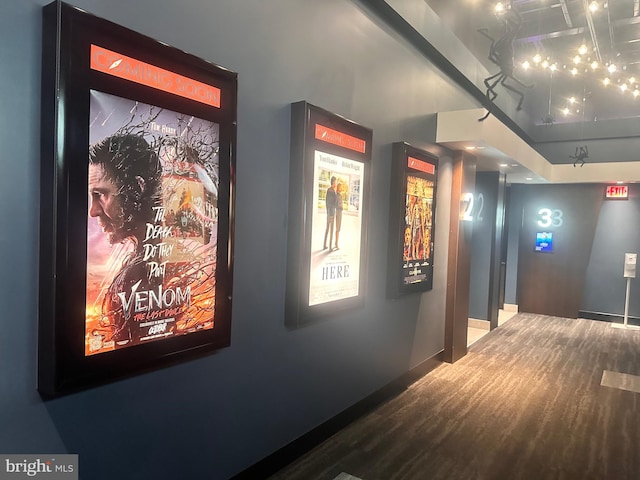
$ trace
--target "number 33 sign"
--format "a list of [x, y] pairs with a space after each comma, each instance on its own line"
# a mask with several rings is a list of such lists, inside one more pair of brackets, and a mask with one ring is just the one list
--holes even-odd
[[559, 209], [542, 208], [538, 210], [538, 218], [537, 222], [538, 226], [545, 228], [552, 227], [561, 227], [563, 224], [563, 212]]

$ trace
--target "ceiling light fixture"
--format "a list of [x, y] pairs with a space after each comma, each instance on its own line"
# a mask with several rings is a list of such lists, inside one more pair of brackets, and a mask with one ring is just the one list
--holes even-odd
[[540, 63], [542, 60], [542, 58], [540, 54], [538, 53], [535, 54], [533, 58], [533, 62], [536, 64]]
[[637, 89], [635, 89], [633, 93], [634, 98], [635, 97], [639, 97], [637, 96], [640, 95], [640, 91]]
[[524, 61], [522, 64], [522, 66], [524, 70], [528, 70], [530, 68], [530, 64], [529, 61]]
[[592, 70], [596, 70], [598, 67], [599, 66], [597, 61], [593, 61], [590, 66], [591, 66]]
[[589, 5], [589, 7], [588, 7], [591, 13], [592, 13], [596, 12], [599, 8], [599, 6], [598, 2], [594, 1], [592, 1]]
[[545, 59], [542, 63], [542, 67], [545, 69], [549, 67], [549, 62], [546, 60]]
[[584, 44], [583, 44], [579, 47], [578, 51], [580, 55], [582, 55], [586, 54], [588, 50], [586, 45]]
[[577, 68], [573, 67], [575, 68], [570, 69], [572, 70], [570, 71], [573, 76], [577, 75], [578, 71]]
[[628, 84], [624, 83], [620, 86], [621, 91], [624, 92], [627, 90], [627, 85]]
[[566, 107], [562, 110], [565, 116], [569, 114], [570, 111], [568, 107]]
[[499, 2], [495, 5], [495, 12], [499, 13], [504, 11], [505, 8], [503, 3]]
[[576, 102], [575, 96], [574, 98], [573, 96], [569, 98], [569, 102], [572, 104]]
[[610, 84], [610, 80], [609, 78], [605, 78], [603, 81], [603, 83], [606, 87], [607, 86]]
[[611, 63], [608, 67], [607, 69], [609, 73], [615, 73], [617, 70], [617, 66], [613, 63]]
[[581, 61], [582, 60], [580, 55], [576, 55], [573, 59], [573, 63], [576, 64], [576, 65], [580, 63]]

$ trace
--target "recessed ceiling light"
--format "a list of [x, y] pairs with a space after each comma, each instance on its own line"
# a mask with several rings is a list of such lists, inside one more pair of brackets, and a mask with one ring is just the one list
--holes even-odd
[[580, 55], [582, 55], [586, 54], [588, 50], [586, 45], [584, 44], [583, 44], [579, 47], [578, 51]]
[[474, 146], [468, 146], [464, 148], [467, 150], [475, 150], [476, 147]]
[[533, 178], [531, 177], [526, 177], [526, 180], [529, 181], [533, 180]]
[[599, 9], [599, 5], [596, 1], [592, 1], [589, 5], [589, 10], [593, 13]]
[[506, 164], [502, 163], [504, 164], [499, 164], [500, 167], [508, 167], [508, 164]]

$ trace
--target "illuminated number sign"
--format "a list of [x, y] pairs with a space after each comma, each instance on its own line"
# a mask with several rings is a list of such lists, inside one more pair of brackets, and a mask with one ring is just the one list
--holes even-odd
[[628, 186], [624, 185], [609, 185], [606, 189], [606, 194], [605, 198], [610, 199], [624, 199], [624, 200], [628, 199]]
[[541, 208], [538, 212], [539, 218], [537, 222], [538, 226], [545, 228], [552, 227], [561, 227], [563, 224], [563, 214], [562, 210], [558, 209]]
[[[462, 202], [464, 206], [462, 216], [463, 221], [474, 221], [474, 213], [476, 221], [483, 221], [482, 213], [484, 205], [484, 196], [480, 192], [476, 198], [473, 193], [468, 192], [463, 194]], [[475, 200], [477, 199], [477, 205]]]

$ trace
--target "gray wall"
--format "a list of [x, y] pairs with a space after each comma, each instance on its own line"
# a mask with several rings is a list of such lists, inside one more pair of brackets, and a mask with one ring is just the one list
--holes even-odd
[[[626, 285], [627, 280], [623, 277], [624, 253], [640, 253], [640, 188], [633, 183], [629, 188], [629, 201], [605, 201], [601, 207], [586, 276], [586, 280], [581, 303], [581, 310], [585, 312], [610, 314], [611, 315], [624, 316]], [[631, 279], [630, 290], [629, 316], [640, 318], [640, 278]]]
[[[510, 203], [508, 272], [507, 285], [507, 303], [516, 303], [517, 273], [522, 278], [533, 276], [548, 280], [554, 287], [554, 292], [561, 292], [572, 286], [577, 290], [576, 312], [585, 317], [620, 321], [624, 312], [626, 280], [623, 276], [624, 253], [640, 253], [640, 188], [633, 184], [629, 185], [629, 200], [600, 200], [604, 197], [605, 185], [583, 184], [573, 185], [515, 185], [511, 187]], [[533, 254], [533, 231], [552, 230], [535, 226], [525, 227], [532, 218], [523, 218], [525, 207], [533, 206], [528, 213], [535, 212], [540, 205], [554, 205], [564, 210], [564, 225], [554, 233], [554, 254]], [[629, 312], [630, 317], [640, 318], [640, 280], [632, 279]], [[561, 267], [562, 274], [550, 275], [548, 270], [543, 272], [545, 261]], [[551, 301], [538, 293], [548, 307], [560, 305], [561, 301]], [[523, 254], [536, 256], [536, 263], [523, 262]], [[580, 251], [578, 239], [588, 243], [585, 253]], [[517, 252], [520, 241], [520, 260]], [[565, 300], [570, 295], [562, 294]]]
[[[499, 172], [477, 172], [474, 196], [473, 227], [473, 232], [471, 252], [471, 263], [469, 303], [469, 316], [475, 319], [490, 320], [490, 294], [492, 267], [494, 260], [496, 221], [499, 179]], [[498, 289], [498, 284], [493, 287]], [[496, 255], [500, 255], [499, 249]]]
[[518, 260], [520, 234], [522, 226], [523, 214], [522, 194], [520, 189], [525, 187], [522, 185], [511, 185], [508, 189], [506, 212], [507, 222], [507, 254], [506, 269], [505, 292], [505, 303], [518, 305], [517, 290]]
[[[288, 443], [443, 349], [443, 333], [447, 222], [439, 220], [449, 211], [450, 186], [438, 189], [435, 283], [433, 291], [392, 301], [385, 299], [385, 286], [391, 142], [406, 141], [424, 149], [429, 115], [438, 111], [473, 108], [478, 106], [356, 0], [273, 0], [180, 0], [76, 0], [79, 7], [239, 72], [239, 92], [235, 273], [231, 346], [210, 356], [44, 403], [35, 391], [37, 311], [39, 168], [40, 9], [46, 0], [7, 0], [0, 18], [0, 151], [3, 173], [0, 177], [0, 305], [0, 453], [79, 453], [81, 477], [94, 480], [120, 478], [228, 478]], [[283, 323], [289, 157], [289, 104], [303, 99], [358, 122], [374, 130], [368, 289], [365, 307], [298, 330], [287, 330]], [[447, 159], [440, 166], [446, 179]]]

